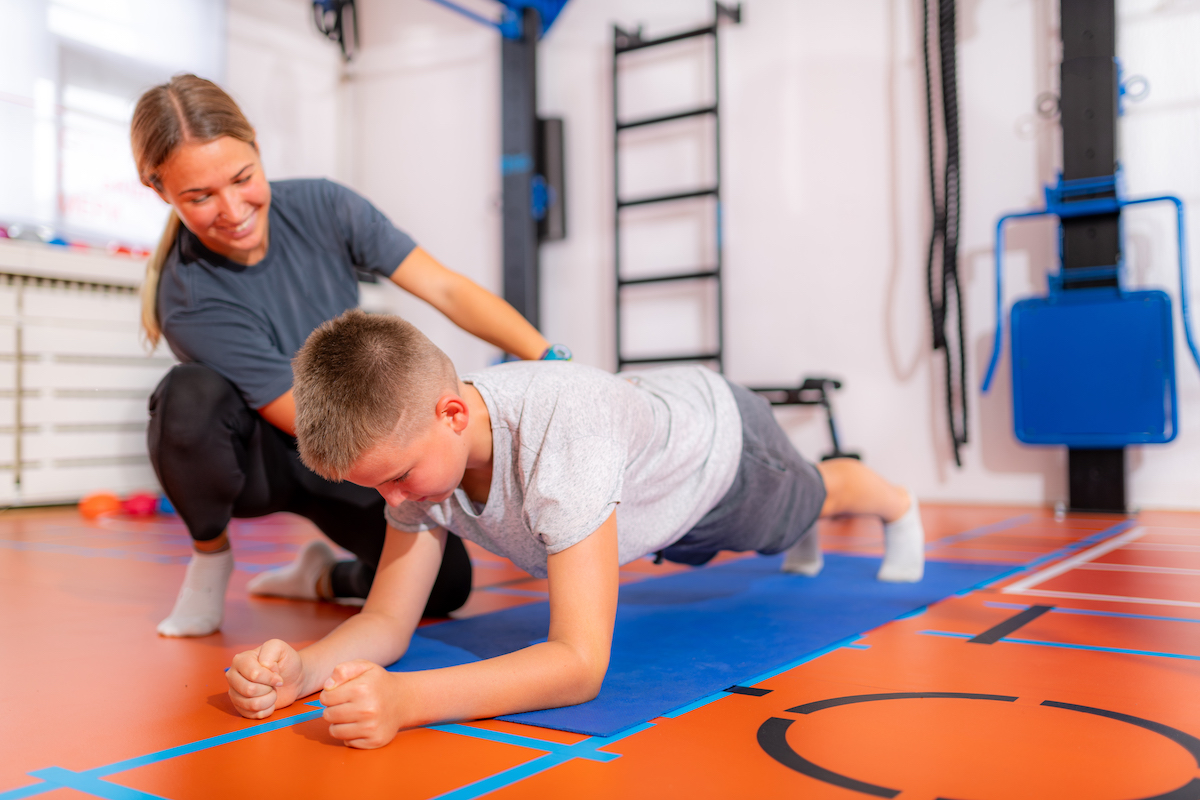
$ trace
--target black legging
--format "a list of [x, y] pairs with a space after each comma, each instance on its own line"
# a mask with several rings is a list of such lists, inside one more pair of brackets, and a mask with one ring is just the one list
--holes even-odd
[[[195, 540], [208, 542], [223, 533], [232, 517], [257, 517], [285, 510], [307, 518], [336, 543], [357, 556], [357, 560], [337, 563], [332, 572], [332, 589], [336, 597], [366, 597], [373, 580], [385, 538], [384, 501], [376, 491], [352, 484], [329, 482], [306, 468], [298, 457], [295, 440], [264, 420], [245, 403], [232, 384], [209, 368], [195, 363], [176, 365], [162, 380], [149, 400], [148, 449], [159, 482]], [[464, 604], [470, 592], [472, 576], [470, 561], [461, 540], [451, 534], [424, 614], [441, 617]]]

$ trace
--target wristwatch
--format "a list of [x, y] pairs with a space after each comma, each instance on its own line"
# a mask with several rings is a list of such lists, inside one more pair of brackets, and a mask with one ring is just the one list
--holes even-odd
[[572, 360], [572, 352], [567, 346], [560, 344], [553, 344], [541, 355], [540, 360], [547, 361], [568, 361]]

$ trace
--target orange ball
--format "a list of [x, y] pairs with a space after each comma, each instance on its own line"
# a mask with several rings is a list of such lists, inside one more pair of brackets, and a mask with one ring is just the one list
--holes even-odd
[[86, 519], [93, 520], [103, 515], [119, 513], [122, 507], [121, 502], [117, 495], [110, 492], [97, 492], [85, 496], [79, 503], [78, 507], [81, 514]]

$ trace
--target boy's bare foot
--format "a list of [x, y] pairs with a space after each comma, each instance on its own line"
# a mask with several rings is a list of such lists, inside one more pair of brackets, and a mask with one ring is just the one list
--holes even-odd
[[820, 573], [823, 568], [823, 557], [821, 552], [817, 527], [815, 522], [787, 552], [782, 568], [783, 572], [813, 577]]
[[234, 564], [232, 550], [226, 549], [215, 553], [194, 552], [188, 567], [184, 581], [171, 614], [157, 626], [157, 632], [164, 637], [194, 637], [205, 636], [218, 631], [222, 622], [226, 589]]
[[917, 582], [922, 579], [924, 568], [924, 532], [917, 501], [912, 493], [908, 492], [910, 503], [908, 510], [899, 518], [884, 525], [885, 551], [883, 562], [877, 576], [877, 580], [891, 582]]
[[296, 559], [287, 566], [262, 572], [248, 582], [247, 589], [250, 594], [308, 600], [329, 599], [332, 593], [327, 586], [325, 592], [319, 591], [318, 583], [322, 581], [327, 584], [329, 572], [336, 560], [334, 552], [324, 541], [314, 540], [306, 544]]

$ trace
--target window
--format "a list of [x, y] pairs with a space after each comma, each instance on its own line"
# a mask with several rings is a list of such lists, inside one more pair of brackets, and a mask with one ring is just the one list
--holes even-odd
[[0, 226], [20, 225], [40, 231], [43, 238], [57, 237], [102, 245], [111, 241], [148, 248], [156, 242], [166, 214], [166, 206], [138, 180], [129, 147], [128, 128], [134, 104], [143, 91], [179, 72], [191, 72], [220, 81], [224, 65], [224, 2], [217, 0], [26, 0], [17, 2], [7, 25], [5, 48], [0, 49], [0, 139], [5, 157], [0, 160]]

